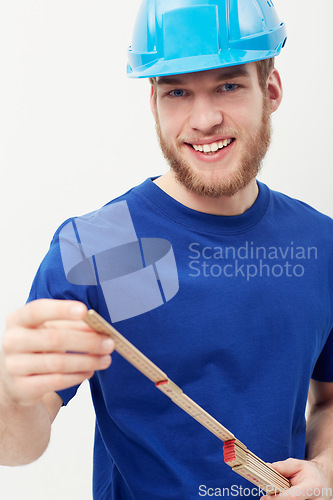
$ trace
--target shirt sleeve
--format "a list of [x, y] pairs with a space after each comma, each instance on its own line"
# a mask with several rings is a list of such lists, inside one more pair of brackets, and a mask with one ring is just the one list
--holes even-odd
[[327, 382], [333, 382], [333, 330], [332, 330], [320, 355], [315, 366], [313, 373], [312, 378], [318, 381]]

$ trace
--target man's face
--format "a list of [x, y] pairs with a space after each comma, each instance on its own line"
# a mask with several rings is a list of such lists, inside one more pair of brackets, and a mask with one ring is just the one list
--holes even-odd
[[269, 97], [260, 89], [255, 62], [245, 65], [211, 70], [202, 72], [157, 78], [156, 85], [152, 90], [151, 103], [156, 122], [156, 127], [162, 151], [177, 179], [186, 187], [199, 195], [212, 197], [231, 196], [245, 187], [257, 176], [263, 159], [269, 146], [271, 133]]

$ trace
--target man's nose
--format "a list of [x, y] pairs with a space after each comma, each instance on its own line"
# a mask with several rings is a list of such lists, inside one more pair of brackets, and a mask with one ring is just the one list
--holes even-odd
[[195, 99], [192, 105], [189, 122], [190, 127], [195, 130], [199, 130], [202, 132], [209, 132], [213, 128], [217, 126], [222, 124], [223, 120], [223, 114], [212, 98], [202, 96]]

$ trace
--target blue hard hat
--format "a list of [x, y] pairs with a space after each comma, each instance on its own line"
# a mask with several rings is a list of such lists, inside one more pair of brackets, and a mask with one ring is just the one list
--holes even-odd
[[143, 0], [139, 10], [134, 30], [132, 43], [128, 51], [127, 75], [134, 78], [153, 77], [194, 72], [229, 66], [238, 65], [274, 57], [279, 54], [286, 41], [286, 31], [284, 23], [280, 22], [272, 0]]

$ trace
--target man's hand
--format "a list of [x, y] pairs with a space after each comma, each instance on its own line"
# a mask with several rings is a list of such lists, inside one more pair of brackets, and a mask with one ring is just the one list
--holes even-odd
[[82, 320], [88, 309], [80, 302], [63, 300], [41, 299], [28, 304], [14, 313], [8, 318], [6, 331], [2, 340], [2, 350], [0, 354], [0, 397], [9, 404], [34, 405], [41, 401], [45, 394], [64, 389], [79, 384], [93, 375], [96, 370], [102, 370], [108, 368], [111, 362], [111, 353], [114, 348], [113, 342], [109, 337], [98, 334], [88, 327]]
[[270, 464], [273, 468], [289, 479], [292, 485], [290, 489], [285, 490], [281, 493], [273, 497], [269, 495], [262, 497], [262, 500], [268, 500], [273, 498], [279, 500], [331, 500], [333, 497], [333, 487], [331, 473], [331, 463], [325, 468], [315, 461], [305, 461], [290, 458], [284, 461], [281, 461]]

